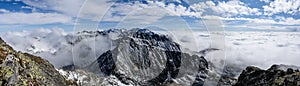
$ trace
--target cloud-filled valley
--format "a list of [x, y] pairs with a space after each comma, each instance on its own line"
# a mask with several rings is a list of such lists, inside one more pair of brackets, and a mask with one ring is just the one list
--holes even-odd
[[[28, 85], [48, 85], [37, 79], [52, 79], [51, 75], [55, 74], [60, 77], [59, 82], [64, 81], [60, 84], [66, 84], [94, 86], [102, 85], [165, 86], [173, 85], [214, 86], [231, 86], [260, 85], [275, 86], [279, 85], [288, 86], [299, 86], [300, 66], [299, 60], [300, 52], [300, 0], [57, 0], [53, 1], [45, 0], [0, 0], [0, 79], [0, 84], [5, 85], [14, 85], [17, 83]], [[40, 75], [40, 71], [28, 71], [28, 70], [42, 69], [41, 72], [47, 78], [34, 75]], [[37, 68], [37, 67], [49, 66], [49, 70], [44, 71], [43, 68]]]
[[[9, 32], [1, 35], [2, 38], [15, 49], [21, 51], [30, 53], [45, 58], [58, 67], [71, 64], [73, 60], [74, 56], [87, 57], [83, 59], [89, 59], [93, 60], [107, 50], [112, 49], [113, 45], [112, 39], [114, 41], [119, 33], [112, 33], [108, 36], [100, 36], [94, 37], [96, 33], [74, 33], [65, 32], [61, 29], [57, 28], [55, 29], [40, 29], [33, 31], [13, 32]], [[267, 68], [273, 64], [281, 64], [300, 65], [297, 60], [299, 55], [300, 47], [300, 41], [296, 41], [300, 38], [300, 33], [294, 32], [225, 32], [224, 36], [225, 38], [225, 49], [221, 49], [225, 53], [225, 57], [223, 58], [227, 64], [232, 64], [255, 65], [263, 68]], [[181, 45], [182, 49], [186, 49], [185, 52], [197, 52], [204, 49], [211, 47], [211, 42], [210, 33], [203, 31], [197, 31], [190, 35], [186, 34], [173, 36], [169, 34], [171, 38]], [[207, 59], [212, 61], [217, 57], [209, 56], [215, 54], [215, 51], [207, 54]], [[168, 34], [168, 33], [160, 31], [156, 31], [157, 33], [164, 34]], [[81, 39], [78, 43], [74, 44], [76, 39]], [[185, 40], [188, 38], [190, 40]]]

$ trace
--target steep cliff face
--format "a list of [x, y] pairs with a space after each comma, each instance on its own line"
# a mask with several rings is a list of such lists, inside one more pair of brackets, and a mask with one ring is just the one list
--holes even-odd
[[[75, 67], [77, 70], [74, 71], [85, 70], [85, 74], [93, 73], [97, 75], [104, 76], [102, 77], [98, 77], [98, 84], [103, 85], [103, 82], [113, 83], [117, 85], [165, 85], [169, 84], [186, 85], [203, 85], [204, 82], [207, 76], [208, 68], [208, 63], [205, 58], [197, 55], [192, 55], [182, 52], [180, 45], [175, 42], [170, 38], [164, 35], [157, 34], [149, 30], [145, 29], [134, 29], [130, 30], [110, 30], [101, 32], [105, 36], [105, 35], [113, 33], [118, 33], [113, 39], [114, 48], [105, 52], [100, 55], [96, 60], [92, 62], [88, 65], [84, 67], [77, 67], [81, 65], [76, 64], [68, 66], [62, 67], [65, 69], [72, 69]], [[95, 81], [92, 78], [82, 80], [83, 84], [87, 82]]]
[[259, 68], [252, 66], [247, 67], [240, 75], [237, 82], [234, 86], [299, 86], [300, 84], [300, 73], [298, 69], [298, 68], [288, 66], [284, 65], [272, 65], [271, 68], [267, 69], [268, 70], [263, 70]]
[[57, 71], [56, 70], [53, 65], [52, 65], [47, 61], [43, 60], [42, 58], [25, 53], [15, 51], [13, 48], [8, 45], [0, 38], [0, 83], [2, 86], [5, 85], [55, 85], [59, 86], [70, 85], [75, 85], [75, 83], [68, 81]]

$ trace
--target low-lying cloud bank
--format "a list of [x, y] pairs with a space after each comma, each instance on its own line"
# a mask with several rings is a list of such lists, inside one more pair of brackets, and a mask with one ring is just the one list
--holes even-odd
[[[97, 36], [95, 35], [96, 33], [89, 32], [73, 33], [64, 32], [63, 29], [55, 28], [57, 29], [39, 29], [32, 31], [12, 32], [8, 32], [0, 36], [15, 49], [21, 51], [30, 53], [36, 55], [40, 56], [48, 60], [57, 67], [59, 67], [73, 63], [73, 58], [81, 59], [87, 62], [94, 60], [100, 55], [107, 50], [111, 49], [113, 46], [112, 40], [116, 39], [117, 33], [112, 33], [106, 36], [99, 35]], [[296, 40], [300, 38], [300, 33], [294, 32], [225, 32], [224, 36], [225, 38], [225, 48], [219, 50], [224, 50], [226, 58], [223, 58], [227, 64], [234, 64], [246, 66], [247, 65], [255, 65], [264, 68], [268, 68], [273, 64], [286, 64], [299, 66], [300, 46], [300, 40]], [[167, 34], [172, 37], [175, 41], [182, 45], [182, 49], [193, 52], [199, 51], [209, 47], [211, 42], [210, 34], [203, 32], [193, 32], [192, 35], [185, 34], [183, 35], [169, 34], [164, 32], [160, 32], [163, 34]], [[220, 51], [209, 53], [205, 58], [210, 61], [215, 61], [213, 55]], [[75, 42], [76, 40], [80, 40], [79, 42]], [[196, 45], [192, 45], [196, 43]]]
[[[8, 32], [2, 35], [1, 37], [9, 44], [15, 49], [21, 51], [33, 54], [39, 56], [40, 56], [49, 61], [57, 67], [62, 67], [60, 66], [68, 65], [73, 63], [74, 58], [84, 57], [86, 60], [84, 61], [88, 61], [88, 59], [92, 60], [93, 60], [98, 56], [107, 50], [110, 49], [111, 45], [110, 39], [107, 39], [109, 38], [104, 36], [94, 37], [95, 33], [88, 34], [84, 33], [74, 33], [76, 34], [64, 32], [64, 29], [55, 28], [53, 29], [39, 29], [32, 31], [12, 32]], [[85, 40], [80, 40], [83, 39]]]

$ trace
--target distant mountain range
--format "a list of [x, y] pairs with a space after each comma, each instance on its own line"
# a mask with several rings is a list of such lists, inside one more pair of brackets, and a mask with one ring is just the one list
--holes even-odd
[[[274, 85], [280, 85], [284, 86], [289, 85], [300, 85], [300, 76], [299, 67], [286, 65], [273, 65], [269, 70], [263, 70], [256, 67], [250, 66], [243, 70], [240, 65], [230, 64], [225, 65], [222, 70], [216, 68], [216, 65], [209, 61], [204, 56], [208, 53], [220, 50], [216, 48], [209, 48], [199, 51], [198, 54], [187, 53], [182, 51], [181, 45], [175, 42], [169, 37], [165, 35], [155, 33], [147, 29], [141, 29], [137, 28], [129, 30], [121, 29], [113, 29], [102, 31], [82, 31], [72, 35], [68, 34], [61, 36], [56, 36], [58, 32], [56, 32], [45, 34], [38, 34], [32, 37], [32, 39], [27, 46], [22, 46], [15, 44], [21, 50], [37, 55], [45, 56], [49, 55], [48, 57], [54, 56], [54, 58], [47, 58], [52, 64], [56, 65], [57, 71], [55, 69], [49, 62], [44, 60], [39, 57], [28, 54], [15, 51], [2, 40], [1, 41], [0, 54], [2, 63], [1, 68], [5, 68], [0, 72], [2, 85], [19, 84], [27, 84], [47, 85], [51, 84], [56, 85], [136, 85], [156, 86], [165, 85], [190, 85], [197, 86], [210, 85], [229, 86], [233, 85], [238, 86], [248, 86], [265, 85], [269, 86]], [[13, 44], [18, 41], [12, 41], [9, 43]], [[55, 59], [63, 60], [61, 61], [56, 61]]]

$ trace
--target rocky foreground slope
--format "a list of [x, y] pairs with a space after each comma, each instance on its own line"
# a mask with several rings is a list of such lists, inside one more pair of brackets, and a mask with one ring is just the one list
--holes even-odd
[[272, 65], [271, 68], [267, 69], [268, 70], [263, 70], [259, 68], [252, 66], [247, 67], [240, 75], [237, 82], [234, 86], [300, 86], [300, 75], [299, 68], [295, 67], [288, 66], [284, 65]]
[[32, 86], [36, 86], [47, 85], [58, 86], [75, 85], [75, 83], [71, 83], [73, 82], [67, 80], [55, 69], [53, 65], [39, 57], [35, 56], [25, 53], [15, 51], [13, 48], [8, 45], [0, 38], [0, 85], [3, 86], [9, 85], [10, 86], [15, 85], [19, 85], [28, 86], [26, 85]]

